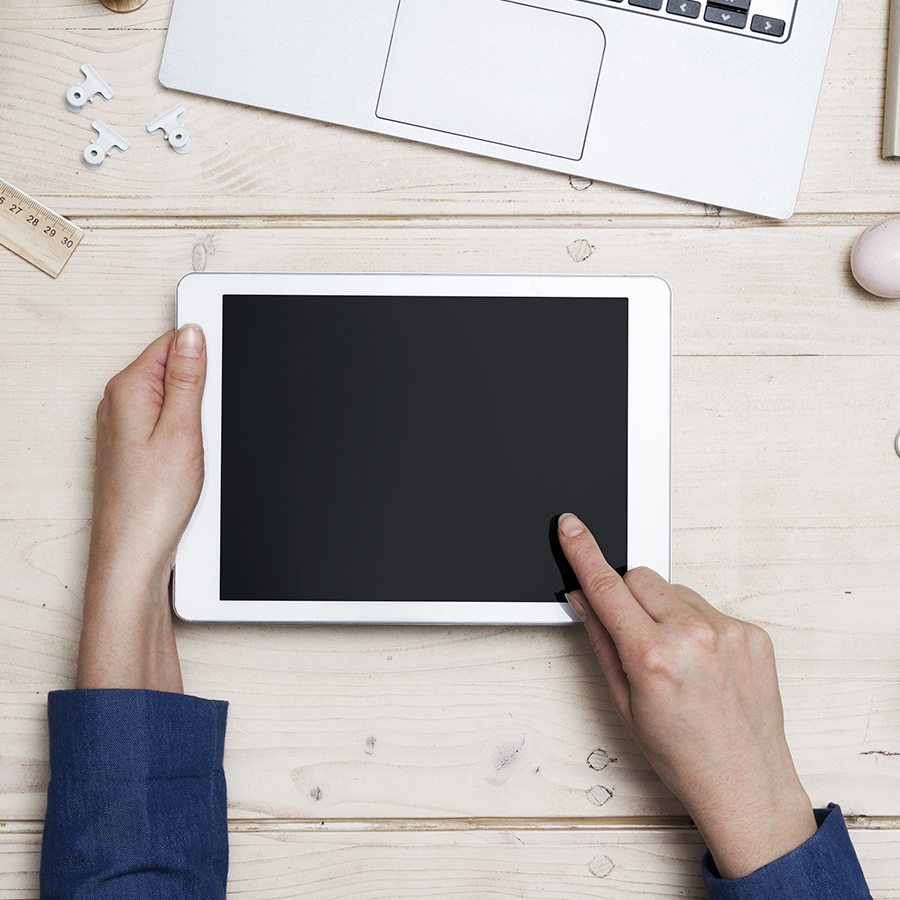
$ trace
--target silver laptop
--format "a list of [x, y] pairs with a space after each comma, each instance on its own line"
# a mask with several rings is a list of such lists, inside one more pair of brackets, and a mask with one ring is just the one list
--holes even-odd
[[172, 88], [773, 217], [787, 219], [794, 211], [839, 0], [598, 0], [294, 0], [175, 0], [160, 73], [161, 83]]

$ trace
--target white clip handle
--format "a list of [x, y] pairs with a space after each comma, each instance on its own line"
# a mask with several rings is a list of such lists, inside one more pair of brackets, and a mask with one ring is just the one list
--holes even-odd
[[87, 146], [83, 153], [83, 163], [90, 169], [96, 169], [100, 167], [111, 149], [115, 147], [124, 152], [129, 149], [129, 143], [114, 130], [101, 121], [93, 121], [92, 127], [98, 134], [98, 138]]
[[80, 67], [85, 77], [85, 81], [72, 86], [66, 94], [65, 103], [67, 109], [72, 112], [78, 112], [84, 109], [88, 101], [93, 101], [94, 96], [98, 93], [108, 101], [112, 99], [115, 95], [112, 89], [108, 84], [96, 71], [92, 66], [85, 64]]
[[192, 145], [191, 136], [178, 120], [186, 111], [184, 105], [179, 105], [153, 119], [147, 126], [147, 131], [151, 134], [162, 129], [170, 145], [177, 153], [184, 154], [190, 152]]

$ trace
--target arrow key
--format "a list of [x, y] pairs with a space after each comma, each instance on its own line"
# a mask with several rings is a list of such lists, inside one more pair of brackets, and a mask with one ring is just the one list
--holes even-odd
[[704, 21], [733, 28], [740, 29], [745, 27], [747, 20], [747, 14], [727, 9], [721, 9], [711, 6], [707, 6], [704, 16]]
[[698, 19], [701, 11], [701, 3], [696, 0], [668, 0], [666, 11], [670, 14], [682, 17]]
[[758, 15], [753, 15], [751, 23], [751, 31], [773, 37], [782, 37], [785, 31], [786, 24], [784, 20]]

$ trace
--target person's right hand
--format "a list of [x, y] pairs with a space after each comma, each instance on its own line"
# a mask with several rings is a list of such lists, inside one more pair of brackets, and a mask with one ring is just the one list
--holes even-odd
[[568, 513], [559, 519], [559, 542], [583, 589], [569, 595], [571, 605], [583, 620], [618, 712], [659, 776], [682, 801], [706, 841], [722, 878], [743, 877], [800, 846], [818, 830], [811, 803], [798, 778], [784, 732], [783, 713], [771, 640], [764, 630], [720, 613], [694, 591], [668, 582], [651, 570], [638, 568], [621, 577], [605, 560], [592, 535], [578, 518]]

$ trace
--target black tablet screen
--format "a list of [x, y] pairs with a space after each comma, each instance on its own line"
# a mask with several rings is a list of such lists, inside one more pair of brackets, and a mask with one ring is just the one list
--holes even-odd
[[628, 303], [627, 299], [225, 296], [223, 318], [221, 521], [221, 599], [226, 600], [490, 601], [554, 602], [563, 585], [547, 535], [552, 516], [575, 511], [589, 523], [613, 566], [626, 564], [627, 466]]

